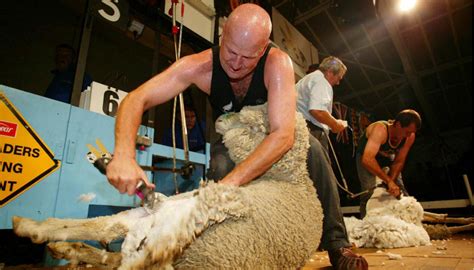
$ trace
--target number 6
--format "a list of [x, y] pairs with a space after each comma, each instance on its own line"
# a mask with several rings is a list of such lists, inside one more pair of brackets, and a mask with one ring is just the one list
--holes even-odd
[[108, 90], [104, 92], [104, 97], [102, 109], [105, 114], [111, 116], [115, 116], [119, 105], [118, 101], [119, 99], [119, 95], [113, 91], [109, 90]]

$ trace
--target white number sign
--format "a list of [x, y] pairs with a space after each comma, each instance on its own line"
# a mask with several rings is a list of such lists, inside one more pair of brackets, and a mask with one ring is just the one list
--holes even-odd
[[91, 86], [86, 90], [82, 92], [81, 96], [80, 107], [92, 111], [102, 114], [110, 116], [116, 116], [119, 104], [125, 97], [128, 93], [124, 91], [114, 88], [108, 86], [97, 82], [92, 82]]

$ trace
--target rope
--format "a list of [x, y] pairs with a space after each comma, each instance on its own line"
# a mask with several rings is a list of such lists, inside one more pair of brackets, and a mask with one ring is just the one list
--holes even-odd
[[[173, 21], [172, 32], [174, 41], [175, 53], [175, 57], [177, 62], [180, 58], [181, 54], [182, 42], [182, 29], [184, 26], [184, 0], [182, 0], [181, 13], [181, 22], [180, 27], [177, 26], [177, 22], [176, 7], [180, 0], [171, 0], [172, 8], [172, 23]], [[181, 120], [182, 132], [183, 148], [186, 162], [189, 162], [189, 152], [188, 137], [185, 114], [183, 94], [181, 92], [179, 95]], [[176, 113], [177, 101], [178, 97], [174, 97], [174, 102], [173, 108], [172, 131], [173, 157], [173, 178], [175, 189], [176, 194], [179, 194], [179, 189], [177, 181], [176, 162], [176, 139], [175, 135], [176, 119]], [[177, 35], [179, 31], [179, 39]]]
[[336, 178], [336, 182], [339, 188], [347, 193], [352, 197], [355, 195], [348, 189], [348, 187], [347, 182], [345, 178], [341, 168], [335, 151], [330, 138], [328, 134], [324, 131], [323, 132], [326, 136], [329, 145], [333, 155], [339, 171], [341, 177], [342, 183], [343, 181], [344, 186], [341, 185], [337, 179]]
[[[349, 198], [354, 199], [373, 190], [375, 187], [366, 190], [355, 194], [349, 190], [346, 179], [345, 178], [341, 168], [333, 146], [329, 136], [326, 132], [323, 131], [326, 136], [333, 155], [337, 165], [344, 187], [336, 178], [336, 183], [338, 187], [349, 195]], [[348, 126], [349, 130], [353, 132], [352, 128]]]

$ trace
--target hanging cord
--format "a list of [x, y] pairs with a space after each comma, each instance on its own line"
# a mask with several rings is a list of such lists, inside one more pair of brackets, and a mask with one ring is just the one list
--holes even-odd
[[340, 183], [336, 178], [336, 182], [339, 188], [347, 193], [351, 198], [355, 198], [353, 193], [349, 190], [346, 179], [345, 178], [341, 168], [335, 151], [330, 138], [328, 134], [324, 131], [322, 132], [325, 134], [332, 152], [333, 156], [339, 171], [343, 184], [342, 186]]
[[[354, 199], [371, 191], [377, 187], [378, 186], [375, 186], [364, 191], [355, 194], [350, 191], [348, 187], [347, 182], [345, 178], [341, 168], [333, 146], [329, 136], [325, 131], [324, 133], [326, 136], [333, 155], [339, 171], [343, 184], [343, 186], [336, 178], [336, 183], [339, 188], [348, 194], [349, 199]], [[348, 126], [347, 128], [353, 132], [352, 128]]]
[[173, 108], [172, 125], [172, 139], [173, 159], [173, 180], [175, 187], [175, 193], [178, 194], [179, 192], [178, 184], [177, 182], [176, 163], [176, 137], [175, 133], [176, 115], [176, 110], [177, 100], [175, 97], [174, 102]]
[[[180, 59], [182, 43], [182, 29], [184, 26], [184, 0], [182, 0], [181, 11], [181, 23], [179, 28], [177, 25], [177, 14], [176, 10], [179, 0], [171, 0], [172, 8], [172, 20], [173, 24], [172, 28], [172, 32], [174, 40], [175, 54], [176, 62]], [[188, 138], [185, 115], [183, 95], [180, 92], [179, 96], [182, 133], [183, 146], [185, 158], [186, 162], [189, 162], [189, 153]], [[173, 179], [175, 186], [175, 190], [176, 194], [179, 194], [179, 189], [177, 181], [176, 162], [176, 138], [175, 133], [176, 121], [176, 117], [177, 97], [175, 97], [174, 100], [173, 110], [172, 129], [173, 160], [173, 167], [174, 171], [173, 175]], [[177, 35], [179, 31], [179, 39]]]

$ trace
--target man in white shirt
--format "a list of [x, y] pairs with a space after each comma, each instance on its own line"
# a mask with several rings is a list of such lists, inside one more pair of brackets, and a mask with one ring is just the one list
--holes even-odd
[[340, 205], [340, 201], [336, 183], [337, 180], [332, 169], [328, 153], [328, 145], [327, 136], [322, 132], [328, 132], [329, 128], [334, 132], [342, 131], [345, 127], [343, 121], [331, 117], [333, 97], [333, 91], [332, 86], [339, 84], [347, 69], [339, 59], [331, 56], [323, 60], [317, 71], [309, 72], [315, 69], [314, 65], [309, 67], [308, 74], [297, 83], [297, 108], [303, 115], [306, 120], [312, 135], [309, 139], [310, 145], [308, 157], [308, 171], [316, 189], [324, 212], [323, 231], [320, 248], [328, 251], [329, 258], [334, 269], [368, 269], [368, 263], [363, 257], [353, 253], [350, 249], [351, 245], [348, 240], [347, 234]]
[[333, 96], [333, 87], [339, 84], [346, 72], [347, 68], [340, 59], [333, 56], [329, 56], [322, 61], [317, 70], [308, 74], [299, 81], [296, 86], [297, 92], [297, 110], [302, 113], [307, 122], [313, 136], [319, 140], [327, 152], [328, 150], [328, 144], [327, 137], [323, 132], [329, 133], [329, 129], [336, 134], [346, 128], [348, 123], [340, 119], [336, 119], [332, 116]]

